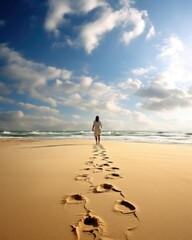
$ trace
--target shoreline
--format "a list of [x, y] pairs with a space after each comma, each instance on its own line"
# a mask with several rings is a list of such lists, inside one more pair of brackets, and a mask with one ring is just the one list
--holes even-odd
[[69, 240], [78, 239], [93, 239], [95, 234], [98, 238], [110, 240], [128, 239], [135, 240], [159, 240], [163, 239], [176, 240], [184, 239], [188, 240], [192, 239], [192, 232], [190, 223], [192, 219], [192, 206], [190, 200], [192, 196], [191, 186], [192, 182], [192, 148], [184, 144], [167, 144], [123, 142], [103, 140], [100, 146], [96, 145], [94, 140], [68, 140], [22, 140], [16, 140], [0, 141], [0, 184], [1, 188], [0, 197], [0, 211], [2, 218], [0, 222], [0, 238], [8, 240], [41, 240], [64, 239]]
[[[192, 144], [192, 133], [188, 132], [164, 131], [138, 131], [140, 130], [135, 131], [131, 130], [123, 131], [117, 131], [103, 130], [101, 136], [101, 140], [104, 141], [130, 142], [147, 143], [151, 143], [180, 144]], [[94, 139], [93, 132], [91, 131], [85, 131], [76, 130], [72, 131], [0, 131], [0, 139], [24, 139], [51, 140], [90, 140]]]
[[[3, 142], [17, 142], [17, 141], [22, 143], [33, 142], [43, 142], [48, 141], [52, 142], [59, 141], [89, 141], [95, 144], [95, 141], [93, 137], [91, 138], [62, 138], [60, 139], [56, 138], [57, 139], [51, 138], [31, 138], [27, 137], [25, 138], [0, 138], [0, 143]], [[187, 146], [191, 146], [192, 144], [192, 143], [174, 142], [159, 142], [141, 141], [127, 140], [107, 139], [103, 139], [102, 137], [100, 145], [104, 144], [105, 143], [123, 143], [132, 144], [130, 143], [137, 144], [147, 144], [162, 145], [166, 145]]]

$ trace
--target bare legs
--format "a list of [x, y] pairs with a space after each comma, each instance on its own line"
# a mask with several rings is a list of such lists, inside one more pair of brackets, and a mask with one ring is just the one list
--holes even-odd
[[95, 137], [96, 144], [100, 144], [100, 135], [96, 136]]
[[98, 135], [98, 142], [100, 145], [100, 135]]

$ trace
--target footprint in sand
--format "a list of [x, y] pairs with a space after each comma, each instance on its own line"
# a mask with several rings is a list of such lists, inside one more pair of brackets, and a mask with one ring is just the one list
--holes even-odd
[[94, 146], [93, 148], [93, 152], [98, 152], [100, 150], [96, 147], [98, 146]]
[[92, 170], [92, 168], [88, 168], [90, 167], [87, 168], [83, 168], [82, 171], [84, 170], [87, 171]]
[[116, 173], [111, 173], [107, 175], [106, 174], [105, 179], [114, 179], [123, 178], [120, 174]]
[[77, 236], [77, 240], [83, 239], [90, 235], [91, 234], [93, 235], [94, 239], [101, 239], [102, 236], [104, 231], [104, 224], [102, 220], [98, 217], [91, 214], [92, 213], [87, 213], [89, 214], [84, 215], [79, 221], [76, 225], [71, 225], [73, 230], [74, 231], [76, 236]]
[[91, 181], [91, 177], [87, 174], [80, 174], [79, 176], [78, 174], [75, 178], [75, 180], [79, 181], [83, 181], [90, 182]]
[[89, 159], [93, 161], [93, 159], [94, 161], [97, 157], [93, 155], [93, 156], [89, 158]]
[[110, 167], [112, 168], [107, 168], [106, 171], [116, 171], [121, 169], [117, 167]]
[[65, 205], [68, 204], [83, 204], [83, 208], [84, 207], [86, 211], [90, 211], [86, 208], [87, 200], [83, 195], [79, 194], [74, 194], [65, 196], [64, 197], [61, 201], [61, 204]]
[[93, 173], [99, 173], [103, 171], [103, 168], [101, 167], [95, 167], [93, 171]]
[[113, 163], [113, 161], [109, 160], [106, 161], [109, 163]]
[[95, 163], [92, 161], [86, 161], [86, 163], [84, 164], [89, 165], [93, 165]]
[[136, 211], [136, 210], [135, 206], [126, 200], [117, 200], [114, 206], [114, 210], [120, 212], [124, 214], [128, 214], [135, 213]]
[[108, 156], [102, 156], [102, 160], [106, 161], [105, 160], [107, 161], [109, 158]]
[[99, 185], [95, 187], [94, 186], [93, 192], [96, 193], [101, 193], [111, 191], [121, 192], [121, 191], [111, 184], [105, 183]]
[[[113, 208], [115, 212], [126, 215], [127, 220], [129, 220], [125, 223], [129, 225], [126, 226], [126, 239], [128, 239], [130, 231], [131, 230], [137, 227], [139, 220], [136, 214], [136, 210], [135, 206], [126, 200], [121, 190], [120, 190], [115, 186], [111, 184], [107, 183], [103, 183], [99, 185], [95, 186], [93, 185], [92, 180], [93, 180], [90, 176], [90, 171], [93, 173], [98, 173], [108, 171], [108, 172], [104, 179], [110, 179], [115, 180], [123, 177], [119, 173], [120, 168], [116, 167], [111, 167], [110, 163], [114, 163], [109, 159], [105, 150], [100, 148], [97, 146], [93, 148], [93, 153], [89, 160], [85, 162], [86, 166], [81, 170], [89, 171], [89, 174], [81, 174], [76, 176], [74, 180], [88, 182], [90, 183], [90, 188], [92, 193], [106, 193], [111, 191], [118, 192], [122, 196], [124, 200], [117, 200], [114, 205]], [[91, 234], [93, 239], [97, 240], [102, 239], [110, 239], [106, 238], [104, 229], [105, 227], [103, 220], [97, 216], [92, 214], [90, 209], [86, 207], [87, 203], [87, 199], [83, 195], [79, 194], [74, 194], [65, 196], [60, 203], [64, 205], [67, 204], [82, 204], [85, 210], [86, 210], [86, 214], [80, 215], [81, 217], [76, 224], [72, 225], [71, 226], [77, 240], [86, 239], [90, 239]]]
[[107, 151], [103, 148], [102, 150], [101, 148], [101, 154], [105, 154], [106, 152]]
[[93, 151], [93, 155], [96, 156], [100, 155], [99, 154], [99, 151], [97, 149]]
[[106, 153], [102, 153], [99, 155], [103, 158], [107, 158], [105, 159], [109, 158]]
[[122, 192], [122, 191], [115, 187], [114, 185], [106, 183], [102, 183], [104, 184], [101, 184], [95, 187], [93, 187], [93, 193], [103, 193], [111, 191], [119, 192], [122, 197], [125, 197]]
[[132, 230], [138, 227], [139, 221], [139, 219], [136, 214], [136, 210], [135, 206], [126, 200], [117, 200], [114, 205], [114, 211], [118, 212], [122, 214], [127, 215], [128, 219], [127, 224], [128, 224], [126, 228], [126, 239], [129, 239], [130, 234], [130, 230]]
[[108, 163], [103, 163], [105, 164], [100, 164], [99, 167], [107, 167], [111, 165]]
[[87, 201], [85, 197], [83, 195], [79, 194], [71, 194], [73, 195], [69, 195], [65, 196], [61, 202], [61, 204], [65, 204], [64, 205], [68, 203], [71, 204], [86, 203]]

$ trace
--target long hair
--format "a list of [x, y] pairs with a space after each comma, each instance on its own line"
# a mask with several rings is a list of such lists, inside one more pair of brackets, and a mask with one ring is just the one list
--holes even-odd
[[95, 121], [98, 122], [99, 120], [99, 116], [96, 116]]

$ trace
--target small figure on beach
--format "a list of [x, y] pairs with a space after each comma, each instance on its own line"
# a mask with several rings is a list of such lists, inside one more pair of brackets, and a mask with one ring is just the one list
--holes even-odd
[[100, 137], [101, 133], [102, 125], [101, 121], [99, 120], [99, 116], [96, 116], [96, 117], [93, 123], [92, 130], [93, 132], [94, 130], [94, 135], [96, 143], [96, 144], [99, 143], [100, 143]]

